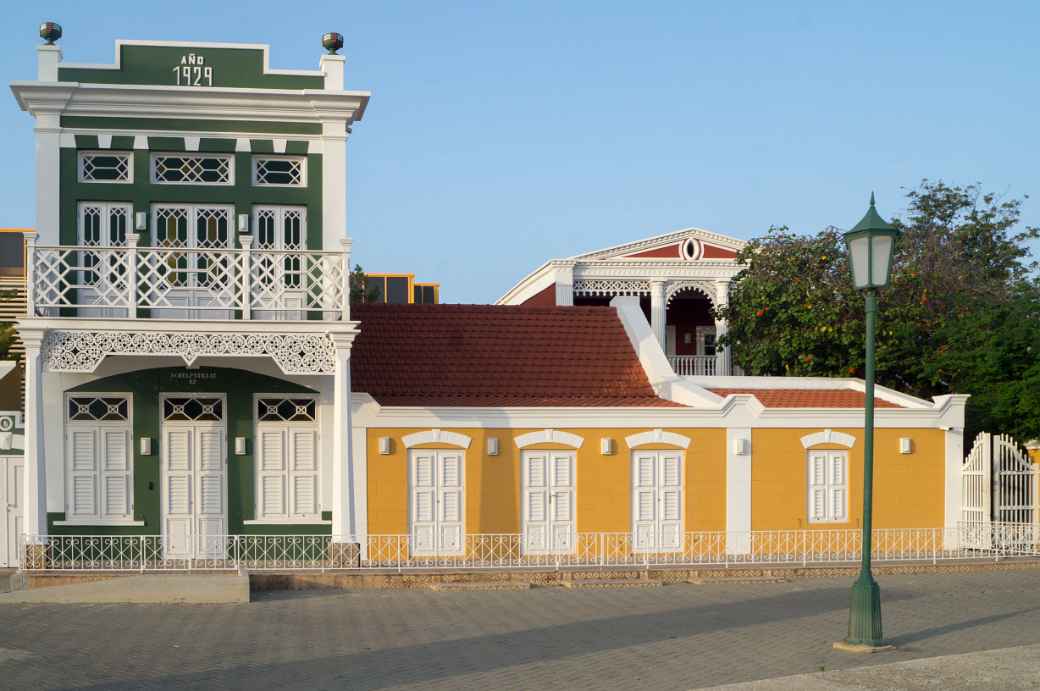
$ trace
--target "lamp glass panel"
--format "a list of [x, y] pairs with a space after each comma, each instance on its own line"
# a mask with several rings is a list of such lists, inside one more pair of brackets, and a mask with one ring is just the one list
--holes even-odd
[[869, 262], [870, 240], [868, 236], [863, 235], [848, 239], [849, 252], [852, 266], [853, 280], [856, 288], [863, 288], [869, 286], [868, 266]]
[[891, 235], [884, 234], [872, 237], [872, 251], [873, 259], [871, 284], [878, 287], [886, 286], [893, 247], [893, 239]]

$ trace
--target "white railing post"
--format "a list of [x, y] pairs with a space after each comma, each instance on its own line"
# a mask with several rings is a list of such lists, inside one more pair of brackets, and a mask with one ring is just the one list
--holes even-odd
[[36, 257], [37, 237], [35, 232], [25, 232], [23, 235], [25, 240], [26, 248], [25, 264], [26, 272], [25, 276], [26, 302], [26, 316], [37, 316], [35, 307], [36, 297]]
[[342, 255], [341, 299], [342, 303], [340, 306], [340, 317], [342, 321], [350, 321], [350, 277], [351, 273], [350, 264], [350, 257], [352, 242], [348, 237], [341, 238]]
[[252, 276], [252, 245], [253, 239], [251, 235], [240, 232], [239, 237], [240, 248], [240, 267], [241, 273], [239, 304], [243, 320], [251, 320], [252, 292], [251, 280]]
[[138, 271], [138, 246], [140, 237], [138, 233], [129, 233], [127, 236], [127, 296], [126, 300], [127, 306], [127, 318], [136, 318], [137, 314], [138, 290], [137, 291]]

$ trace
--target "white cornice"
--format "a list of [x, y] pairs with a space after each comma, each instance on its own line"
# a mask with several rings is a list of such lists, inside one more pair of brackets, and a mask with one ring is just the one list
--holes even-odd
[[746, 241], [719, 234], [709, 230], [695, 227], [691, 227], [636, 241], [621, 244], [570, 257], [575, 260], [596, 260], [606, 258], [615, 258], [620, 255], [626, 255], [660, 246], [667, 245], [686, 238], [695, 238], [738, 251], [746, 245]]
[[202, 90], [192, 87], [136, 85], [105, 85], [68, 82], [12, 82], [11, 88], [21, 108], [33, 114], [57, 111], [64, 115], [137, 118], [170, 118], [312, 122], [319, 123], [337, 119], [346, 122], [360, 121], [371, 93], [360, 91], [290, 90], [274, 89], [212, 88]]

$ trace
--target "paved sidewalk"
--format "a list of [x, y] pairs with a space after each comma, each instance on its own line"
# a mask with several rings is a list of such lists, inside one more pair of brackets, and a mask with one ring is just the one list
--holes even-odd
[[147, 575], [120, 576], [109, 579], [0, 593], [0, 605], [32, 603], [39, 604], [204, 604], [249, 603], [250, 597], [248, 576], [236, 574], [151, 574]]
[[1040, 592], [1035, 571], [888, 576], [881, 579], [886, 633], [900, 647], [894, 652], [862, 657], [830, 649], [846, 632], [850, 579], [803, 580], [786, 583], [678, 585], [653, 588], [569, 590], [561, 588], [480, 592], [382, 591], [260, 594], [251, 605], [11, 605], [0, 607], [0, 688], [135, 688], [572, 689], [687, 689], [1009, 647], [1034, 640], [1040, 629]]
[[989, 690], [1040, 689], [1040, 645], [1024, 646], [929, 658], [829, 672], [791, 676], [759, 681], [712, 687], [703, 691], [846, 691], [892, 690], [913, 691], [927, 689], [981, 689]]

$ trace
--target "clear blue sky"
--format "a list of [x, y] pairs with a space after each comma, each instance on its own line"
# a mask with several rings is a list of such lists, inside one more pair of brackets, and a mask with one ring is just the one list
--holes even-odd
[[[116, 38], [256, 42], [269, 43], [274, 68], [316, 68], [323, 30], [344, 33], [348, 87], [373, 91], [371, 106], [351, 137], [348, 215], [357, 259], [367, 270], [414, 272], [420, 280], [440, 280], [445, 302], [490, 302], [542, 261], [693, 225], [747, 239], [778, 223], [811, 233], [828, 224], [849, 227], [862, 215], [871, 188], [877, 191], [881, 213], [889, 216], [905, 207], [901, 189], [929, 176], [953, 183], [982, 182], [985, 188], [1014, 196], [1037, 195], [1026, 206], [1025, 220], [1040, 225], [1040, 173], [1037, 129], [1040, 110], [1040, 65], [1036, 45], [1040, 5], [1030, 2], [713, 3], [701, 2], [255, 2], [182, 1], [174, 3], [104, 2], [8, 3], [1, 74], [8, 80], [34, 78], [37, 22], [49, 18], [63, 24], [66, 61], [111, 63]], [[10, 99], [0, 113], [0, 133], [8, 158], [1, 170], [2, 225], [32, 225], [34, 216], [32, 120]]]

